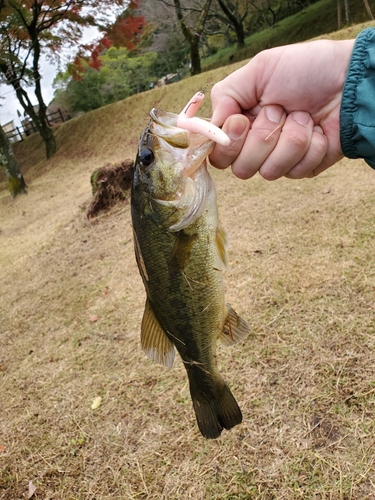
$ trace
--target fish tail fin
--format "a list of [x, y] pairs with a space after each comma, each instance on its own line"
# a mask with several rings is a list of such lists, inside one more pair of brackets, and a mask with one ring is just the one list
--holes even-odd
[[222, 381], [215, 390], [208, 392], [196, 391], [190, 386], [192, 400], [198, 426], [201, 433], [205, 438], [211, 439], [215, 439], [219, 437], [223, 429], [230, 429], [242, 422], [242, 414], [237, 402], [227, 384]]

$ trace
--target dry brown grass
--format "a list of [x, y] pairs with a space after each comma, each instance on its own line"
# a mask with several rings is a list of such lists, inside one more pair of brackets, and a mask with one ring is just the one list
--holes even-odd
[[[129, 208], [126, 203], [92, 221], [86, 220], [86, 210], [91, 198], [90, 173], [105, 162], [115, 162], [134, 156], [137, 139], [145, 123], [148, 110], [155, 104], [170, 110], [179, 110], [195, 89], [222, 76], [215, 72], [122, 102], [59, 128], [60, 149], [53, 159], [39, 162], [40, 148], [29, 154], [18, 149], [30, 193], [13, 201], [4, 189], [0, 193], [0, 275], [2, 298], [0, 304], [0, 500], [27, 499], [29, 480], [36, 486], [35, 499], [87, 500], [138, 499], [253, 499], [266, 500], [323, 499], [358, 500], [375, 498], [375, 325], [373, 308], [375, 293], [375, 173], [361, 161], [343, 161], [314, 180], [267, 182], [258, 177], [246, 182], [237, 180], [231, 173], [214, 171], [222, 223], [229, 233], [231, 269], [227, 277], [227, 299], [252, 326], [252, 336], [241, 345], [219, 351], [219, 365], [243, 411], [245, 422], [215, 441], [203, 440], [196, 426], [184, 369], [179, 361], [171, 371], [151, 363], [140, 350], [139, 331], [145, 296], [133, 255]], [[93, 411], [90, 404], [97, 395], [103, 397], [101, 406]]]

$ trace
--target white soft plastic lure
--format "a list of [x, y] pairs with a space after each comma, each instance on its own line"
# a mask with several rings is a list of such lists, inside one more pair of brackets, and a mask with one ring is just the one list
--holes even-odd
[[198, 91], [191, 99], [178, 116], [177, 123], [178, 127], [194, 133], [200, 134], [215, 142], [227, 147], [230, 143], [230, 139], [225, 132], [213, 124], [201, 118], [196, 117], [195, 115], [204, 99], [204, 92]]

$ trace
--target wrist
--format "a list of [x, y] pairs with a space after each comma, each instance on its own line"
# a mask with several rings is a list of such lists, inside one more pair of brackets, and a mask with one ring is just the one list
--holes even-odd
[[369, 28], [360, 33], [355, 42], [348, 69], [343, 90], [340, 114], [340, 135], [341, 147], [344, 155], [349, 158], [363, 158], [371, 167], [375, 169], [375, 139], [373, 119], [375, 115], [375, 29]]

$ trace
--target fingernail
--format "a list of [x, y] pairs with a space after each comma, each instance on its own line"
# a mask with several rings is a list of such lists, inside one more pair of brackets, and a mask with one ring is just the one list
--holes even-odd
[[282, 107], [274, 105], [267, 105], [265, 111], [266, 115], [268, 119], [272, 122], [276, 123], [280, 123], [281, 120], [284, 114], [284, 110]]
[[310, 114], [306, 112], [301, 111], [297, 111], [292, 113], [293, 117], [294, 121], [295, 121], [301, 125], [306, 126], [308, 125], [311, 119]]
[[237, 117], [232, 117], [229, 121], [228, 125], [228, 129], [226, 132], [228, 136], [229, 136], [231, 140], [235, 140], [242, 136], [246, 129], [248, 125], [248, 119], [244, 116], [235, 116]]

